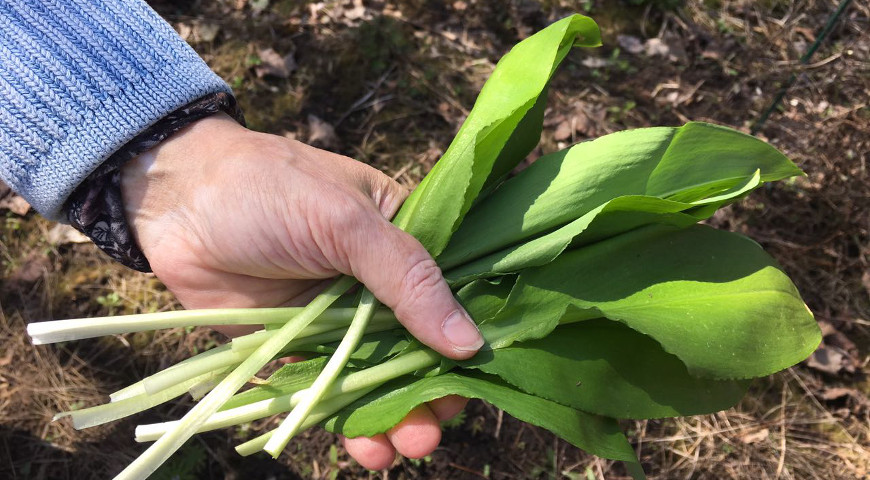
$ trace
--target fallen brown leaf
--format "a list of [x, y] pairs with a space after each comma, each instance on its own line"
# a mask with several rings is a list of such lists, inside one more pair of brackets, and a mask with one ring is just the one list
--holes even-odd
[[752, 433], [741, 436], [740, 439], [744, 444], [752, 444], [760, 442], [768, 438], [770, 432], [768, 428], [764, 428], [760, 430]]
[[43, 273], [50, 270], [50, 262], [47, 257], [38, 253], [31, 253], [20, 266], [13, 271], [11, 275], [7, 278], [4, 286], [28, 285], [32, 284], [42, 277]]
[[262, 78], [266, 76], [270, 76], [280, 78], [288, 78], [292, 72], [296, 69], [296, 64], [295, 59], [292, 53], [283, 56], [279, 54], [272, 48], [260, 50], [258, 55], [260, 59], [261, 63], [255, 67], [254, 71], [258, 78]]
[[809, 367], [819, 371], [835, 375], [845, 368], [846, 356], [838, 349], [830, 348], [826, 346], [820, 346], [806, 362]]
[[829, 400], [827, 401], [836, 400], [845, 397], [853, 397], [860, 398], [860, 394], [857, 390], [849, 388], [839, 387], [833, 387], [831, 388], [827, 388], [819, 393], [819, 397], [824, 400]]
[[554, 135], [554, 139], [558, 141], [568, 140], [571, 136], [574, 131], [574, 128], [570, 119], [566, 119], [557, 126]]
[[8, 210], [17, 215], [22, 216], [26, 215], [31, 208], [28, 202], [11, 190], [9, 186], [2, 182], [0, 182], [0, 211], [4, 210]]
[[338, 139], [334, 127], [330, 124], [322, 120], [313, 114], [309, 114], [307, 119], [309, 128], [308, 137], [308, 143], [314, 146], [317, 146], [325, 148], [330, 148], [337, 145]]
[[47, 232], [46, 237], [49, 243], [56, 246], [61, 245], [65, 245], [73, 243], [86, 243], [91, 242], [89, 238], [69, 225], [61, 224], [57, 224]]

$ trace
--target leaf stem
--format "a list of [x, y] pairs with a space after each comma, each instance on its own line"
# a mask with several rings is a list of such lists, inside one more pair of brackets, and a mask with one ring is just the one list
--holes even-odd
[[[351, 392], [327, 399], [317, 404], [313, 411], [307, 416], [300, 429], [303, 430], [312, 427], [353, 402], [373, 391], [376, 387], [371, 387]], [[275, 432], [275, 429], [237, 446], [236, 451], [242, 456], [247, 456], [262, 451]]]
[[[325, 394], [321, 406], [333, 398], [347, 394], [375, 388], [388, 381], [437, 364], [443, 358], [433, 350], [422, 349], [403, 354], [379, 365], [338, 377]], [[295, 407], [306, 394], [306, 390], [302, 390], [289, 394], [283, 395], [218, 412], [209, 417], [199, 428], [198, 432], [208, 431], [246, 422], [285, 412]], [[136, 430], [136, 441], [147, 441], [156, 439], [177, 425], [178, 421], [138, 426]]]
[[[298, 338], [293, 341], [293, 346], [312, 345], [327, 343], [339, 340], [343, 337], [347, 324], [337, 328], [330, 325], [331, 328], [318, 332], [311, 328], [317, 326], [317, 323], [306, 329], [306, 333], [311, 333], [302, 338]], [[401, 327], [401, 325], [390, 311], [386, 310], [379, 310], [375, 314], [364, 333], [374, 333]], [[246, 336], [237, 337], [232, 340], [232, 349], [247, 349], [261, 345], [265, 341], [276, 333], [275, 329], [255, 332]]]
[[215, 413], [231, 396], [277, 354], [310, 323], [357, 282], [351, 277], [341, 277], [310, 303], [294, 318], [282, 326], [278, 334], [268, 340], [256, 350], [216, 387], [200, 401], [171, 429], [162, 436], [117, 476], [115, 480], [143, 479], [151, 474], [189, 439], [209, 417]]
[[[304, 307], [285, 307], [279, 308], [207, 309], [150, 313], [113, 317], [100, 317], [40, 322], [32, 323], [27, 326], [27, 331], [34, 345], [46, 344], [109, 335], [170, 328], [219, 325], [252, 325], [283, 324], [303, 311]], [[327, 330], [347, 326], [355, 314], [356, 308], [333, 308], [327, 310], [319, 316], [312, 332], [306, 334], [318, 333]]]
[[198, 384], [220, 376], [224, 372], [214, 371], [181, 382], [166, 389], [152, 395], [144, 394], [130, 397], [114, 402], [73, 411], [59, 413], [55, 415], [54, 420], [66, 417], [72, 418], [74, 428], [78, 430], [95, 426], [123, 418], [148, 409], [187, 393], [189, 389]]
[[336, 350], [324, 368], [298, 404], [278, 427], [273, 436], [266, 445], [265, 450], [275, 458], [281, 453], [291, 438], [296, 435], [305, 420], [345, 366], [351, 354], [355, 350], [379, 304], [375, 297], [368, 289], [364, 289], [356, 315]]

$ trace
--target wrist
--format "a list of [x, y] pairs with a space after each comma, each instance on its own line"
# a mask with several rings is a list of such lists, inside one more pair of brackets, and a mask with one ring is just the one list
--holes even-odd
[[183, 216], [190, 207], [198, 187], [210, 183], [219, 167], [214, 163], [227, 155], [234, 140], [249, 131], [224, 113], [218, 113], [191, 123], [150, 149], [126, 163], [121, 170], [121, 189], [125, 214], [130, 230], [146, 257], [173, 220]]

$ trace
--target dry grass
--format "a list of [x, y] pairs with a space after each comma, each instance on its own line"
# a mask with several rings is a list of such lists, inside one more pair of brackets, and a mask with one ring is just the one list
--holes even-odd
[[[654, 7], [668, 2], [581, 2], [604, 27], [606, 46], [598, 51], [573, 54], [555, 81], [540, 153], [623, 128], [706, 120], [747, 130], [793, 71], [799, 78], [760, 133], [804, 168], [808, 177], [766, 188], [712, 219], [716, 226], [744, 232], [759, 241], [790, 273], [817, 317], [825, 323], [825, 352], [842, 358], [829, 374], [803, 364], [754, 384], [747, 398], [736, 408], [715, 415], [625, 424], [647, 470], [654, 479], [850, 479], [870, 476], [870, 382], [867, 378], [870, 347], [870, 176], [867, 165], [870, 148], [870, 8], [856, 1], [807, 67], [796, 62], [838, 3], [831, 0], [777, 1], [715, 0], [690, 3], [673, 12]], [[191, 28], [195, 47], [235, 89], [253, 127], [306, 140], [312, 135], [309, 113], [334, 126], [337, 136], [328, 147], [376, 166], [409, 186], [417, 182], [443, 151], [498, 57], [519, 39], [572, 9], [570, 1], [366, 1], [360, 17], [354, 0], [317, 3], [282, 0], [256, 15], [247, 2], [203, 2], [192, 7], [157, 1], [155, 6], [179, 28]], [[51, 225], [37, 216], [6, 214], [0, 236], [3, 282], [0, 286], [0, 478], [100, 478], [112, 474], [142, 449], [131, 441], [133, 424], [180, 416], [187, 404], [165, 406], [134, 420], [77, 432], [65, 422], [49, 422], [54, 413], [103, 401], [109, 392], [220, 340], [208, 332], [174, 330], [35, 348], [27, 344], [23, 325], [34, 320], [174, 309], [178, 305], [154, 277], [132, 273], [106, 260], [89, 245], [54, 245], [46, 239]], [[586, 455], [548, 433], [513, 420], [488, 405], [473, 402], [462, 425], [446, 430], [443, 445], [428, 461], [400, 461], [386, 474], [367, 473], [341, 453], [330, 456], [331, 435], [312, 431], [280, 462], [237, 458], [230, 448], [245, 431], [208, 434], [196, 442], [208, 455], [199, 477], [352, 478], [625, 478], [621, 466]], [[294, 55], [298, 67], [288, 78], [258, 77], [255, 71], [265, 48]], [[618, 34], [659, 39], [670, 48], [670, 58], [616, 51]], [[215, 39], [200, 42], [203, 24], [220, 28]], [[263, 429], [271, 420], [252, 423], [247, 432]]]

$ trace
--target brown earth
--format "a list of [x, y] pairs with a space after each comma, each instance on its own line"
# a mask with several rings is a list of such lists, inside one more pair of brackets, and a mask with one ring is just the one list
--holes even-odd
[[[519, 40], [574, 10], [589, 14], [602, 25], [605, 47], [573, 52], [553, 81], [543, 142], [534, 156], [586, 139], [628, 128], [703, 120], [748, 131], [794, 72], [796, 81], [758, 134], [790, 156], [808, 176], [766, 187], [712, 219], [715, 226], [743, 232], [761, 243], [789, 272], [825, 331], [824, 344], [810, 361], [756, 383], [738, 407], [714, 415], [624, 424], [651, 479], [855, 479], [870, 476], [870, 269], [870, 107], [870, 9], [865, 2], [852, 2], [807, 66], [797, 63], [839, 3], [831, 0], [780, 1], [714, 0], [683, 3], [677, 0], [567, 1], [550, 0], [380, 1], [229, 0], [189, 2], [153, 1], [153, 5], [234, 88], [252, 128], [298, 138], [371, 164], [412, 187], [444, 151], [497, 59]], [[2, 284], [0, 290], [0, 478], [86, 479], [108, 477], [144, 449], [131, 440], [134, 425], [178, 417], [191, 403], [182, 401], [108, 426], [75, 432], [65, 421], [49, 422], [54, 413], [103, 402], [109, 392], [224, 340], [214, 332], [177, 330], [119, 336], [36, 348], [29, 344], [23, 326], [37, 320], [169, 310], [179, 307], [155, 277], [128, 271], [30, 211], [6, 191], [0, 191]], [[621, 466], [589, 456], [543, 430], [518, 422], [491, 406], [474, 401], [460, 420], [445, 428], [442, 446], [425, 460], [399, 460], [385, 472], [366, 472], [335, 446], [333, 435], [310, 430], [279, 460], [237, 457], [231, 446], [275, 422], [267, 419], [233, 431], [214, 432], [194, 439], [163, 473], [166, 478], [495, 478], [626, 478]]]

